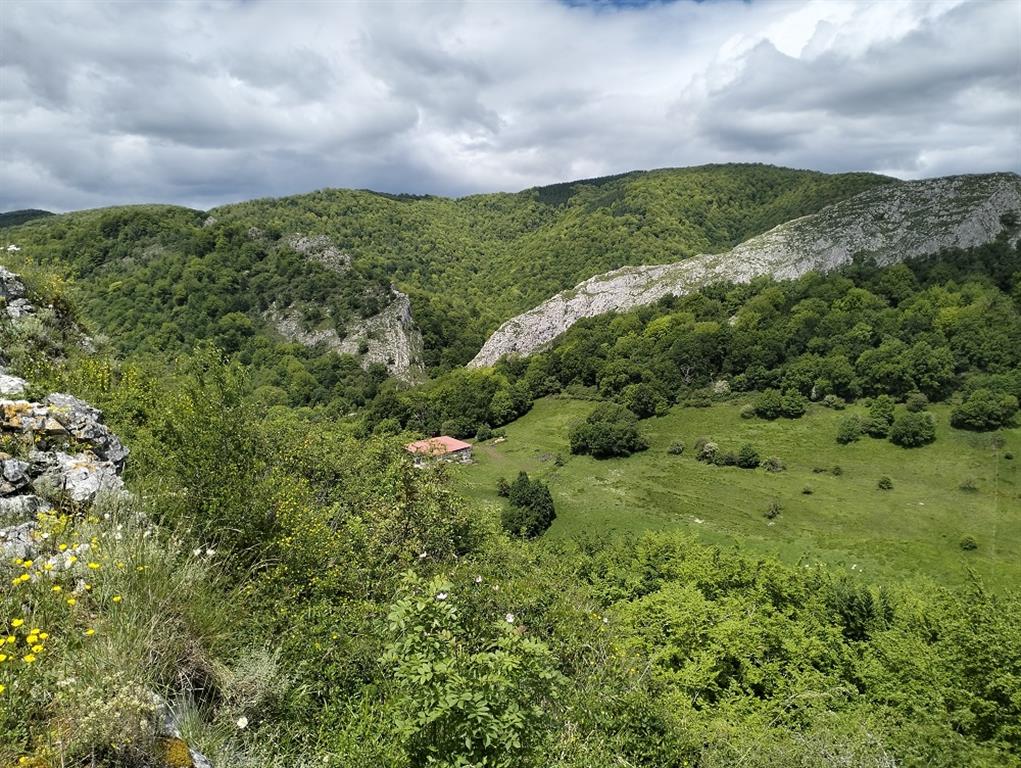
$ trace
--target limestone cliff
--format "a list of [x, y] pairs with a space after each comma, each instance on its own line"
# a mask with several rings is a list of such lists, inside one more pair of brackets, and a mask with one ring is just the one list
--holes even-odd
[[702, 255], [671, 264], [622, 268], [591, 278], [502, 324], [468, 366], [479, 367], [492, 365], [504, 355], [526, 356], [544, 347], [581, 319], [615, 311], [624, 311], [654, 302], [667, 294], [682, 295], [717, 281], [747, 282], [761, 275], [790, 280], [811, 271], [829, 271], [850, 263], [856, 256], [870, 256], [883, 265], [935, 253], [946, 248], [977, 246], [994, 239], [1002, 229], [1001, 217], [1009, 212], [1021, 213], [1021, 178], [1012, 173], [948, 177], [880, 186], [827, 207], [817, 213], [787, 222], [724, 253]]
[[406, 294], [392, 287], [390, 303], [374, 316], [349, 323], [342, 337], [335, 329], [304, 330], [301, 313], [293, 309], [269, 311], [268, 317], [278, 332], [286, 339], [309, 346], [321, 345], [342, 354], [349, 354], [358, 357], [363, 368], [377, 363], [384, 365], [392, 376], [408, 381], [417, 381], [425, 376], [422, 362], [423, 346], [422, 336], [412, 317], [410, 301]]

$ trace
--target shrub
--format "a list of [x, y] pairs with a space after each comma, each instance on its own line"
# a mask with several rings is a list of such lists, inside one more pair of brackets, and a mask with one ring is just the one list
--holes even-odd
[[807, 400], [795, 389], [787, 389], [781, 397], [780, 404], [780, 414], [787, 418], [799, 418], [806, 412], [807, 406]]
[[861, 418], [856, 415], [848, 415], [840, 419], [836, 439], [839, 444], [845, 445], [859, 440], [863, 431], [863, 423]]
[[802, 492], [803, 495], [811, 495], [815, 492], [814, 491], [812, 487], [807, 485], [803, 487]]
[[978, 549], [978, 544], [975, 538], [970, 535], [965, 535], [960, 541], [959, 545], [962, 550], [967, 551]]
[[484, 423], [479, 428], [475, 436], [477, 441], [483, 442], [492, 438], [493, 436], [493, 430], [488, 424]]
[[700, 461], [714, 464], [720, 447], [714, 442], [705, 442], [698, 451], [697, 458]]
[[664, 415], [669, 409], [667, 401], [657, 390], [647, 383], [625, 385], [619, 396], [619, 401], [641, 419], [647, 418], [656, 415]]
[[756, 399], [754, 403], [755, 413], [761, 418], [772, 420], [777, 418], [781, 415], [782, 403], [782, 397], [779, 391], [775, 389], [765, 389]]
[[890, 490], [893, 488], [893, 484], [892, 479], [888, 476], [882, 476], [879, 480], [877, 484], [877, 488], [881, 490]]
[[508, 489], [509, 508], [505, 509], [501, 517], [502, 525], [507, 532], [525, 538], [534, 538], [545, 532], [552, 524], [556, 517], [553, 500], [547, 486], [540, 481], [530, 479], [526, 472], [522, 471]]
[[767, 458], [762, 462], [762, 466], [769, 472], [777, 473], [782, 471], [786, 468], [780, 457], [772, 456]]
[[778, 499], [774, 499], [769, 505], [763, 515], [768, 519], [774, 519], [780, 515], [783, 510], [783, 505]]
[[889, 435], [890, 425], [886, 420], [869, 417], [862, 420], [862, 431], [872, 437], [877, 438], [885, 438]]
[[577, 425], [570, 433], [571, 452], [575, 454], [589, 454], [596, 458], [606, 458], [616, 456], [627, 456], [634, 452], [646, 449], [649, 445], [637, 430], [637, 418], [635, 414], [622, 406], [612, 403], [607, 403], [597, 407], [582, 424]]
[[844, 410], [846, 406], [846, 401], [842, 398], [833, 394], [827, 394], [821, 402], [823, 406], [836, 410]]
[[736, 458], [736, 462], [737, 466], [747, 469], [753, 469], [758, 467], [760, 463], [759, 453], [749, 444], [745, 444], [740, 450]]
[[756, 414], [756, 410], [754, 405], [749, 404], [745, 404], [740, 410], [740, 417], [743, 419], [749, 419], [753, 418]]
[[1014, 395], [997, 393], [987, 389], [977, 389], [962, 403], [951, 411], [951, 424], [956, 428], [980, 431], [988, 431], [998, 429], [1009, 424], [1018, 410], [1018, 400]]
[[503, 497], [508, 497], [510, 492], [510, 484], [505, 477], [499, 477], [496, 484], [498, 496]]
[[717, 454], [714, 463], [720, 466], [733, 466], [737, 465], [738, 459], [737, 454], [730, 450]]
[[711, 442], [711, 438], [705, 436], [701, 436], [696, 439], [694, 444], [694, 448], [696, 455], [700, 453], [702, 449], [707, 443]]
[[668, 454], [675, 455], [682, 455], [685, 449], [685, 445], [683, 441], [678, 441], [671, 444], [667, 450]]
[[873, 400], [869, 407], [869, 415], [871, 419], [884, 423], [889, 427], [893, 423], [895, 411], [895, 401], [888, 395], [880, 395]]
[[976, 483], [974, 479], [969, 478], [962, 482], [959, 486], [959, 490], [970, 493], [977, 492], [978, 488]]
[[918, 447], [933, 442], [935, 438], [935, 422], [932, 414], [925, 412], [904, 414], [896, 419], [890, 431], [890, 439], [894, 444], [904, 447]]
[[905, 400], [905, 407], [910, 412], [915, 413], [925, 411], [929, 404], [929, 399], [922, 392], [913, 392], [908, 394]]
[[1004, 453], [1004, 459], [1009, 460], [1013, 460], [1014, 456], [1014, 454], [1013, 453], [1008, 451]]
[[700, 389], [692, 392], [685, 400], [685, 405], [689, 407], [706, 408], [712, 406], [713, 400], [713, 396], [711, 390], [707, 389]]
[[530, 763], [529, 752], [543, 741], [535, 736], [549, 721], [548, 709], [559, 681], [555, 657], [544, 643], [527, 635], [514, 624], [514, 616], [471, 623], [470, 597], [458, 606], [458, 597], [450, 583], [437, 578], [427, 584], [410, 572], [387, 617], [388, 644], [381, 661], [393, 671], [396, 732], [413, 765], [458, 766], [481, 765], [503, 768]]
[[831, 475], [838, 477], [842, 475], [843, 473], [842, 467], [839, 465], [835, 465], [830, 471]]

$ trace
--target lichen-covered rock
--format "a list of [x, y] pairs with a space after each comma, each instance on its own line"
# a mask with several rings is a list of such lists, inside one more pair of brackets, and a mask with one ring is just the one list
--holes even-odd
[[20, 396], [24, 393], [28, 386], [28, 382], [22, 378], [4, 373], [0, 370], [0, 397], [10, 398]]
[[123, 489], [123, 481], [119, 475], [117, 468], [112, 462], [100, 460], [88, 452], [70, 455], [56, 450], [56, 452], [33, 454], [32, 470], [42, 469], [32, 481], [33, 488], [42, 495], [64, 497], [78, 504], [91, 503], [102, 492], [118, 491]]
[[0, 497], [6, 497], [15, 494], [29, 485], [30, 479], [27, 472], [29, 464], [18, 459], [8, 458], [0, 462]]
[[848, 264], [857, 256], [870, 256], [883, 266], [945, 249], [974, 247], [993, 240], [1002, 229], [1001, 217], [1006, 213], [1021, 211], [1021, 177], [1011, 173], [951, 177], [881, 185], [808, 216], [793, 220], [749, 240], [726, 253], [701, 255], [669, 265], [626, 267], [593, 277], [501, 325], [468, 366], [490, 366], [506, 355], [527, 355], [547, 345], [581, 319], [650, 304], [667, 295], [683, 295], [715, 282], [746, 283], [761, 275], [790, 280], [812, 271], [829, 271]]
[[32, 557], [35, 549], [34, 533], [37, 525], [34, 521], [27, 521], [20, 524], [0, 529], [0, 557], [7, 559]]
[[12, 301], [17, 299], [24, 298], [26, 294], [26, 289], [23, 283], [19, 277], [4, 267], [0, 265], [0, 299], [5, 300], [8, 304]]
[[8, 497], [0, 498], [0, 526], [8, 527], [14, 525], [18, 525], [35, 519], [39, 512], [50, 510], [50, 505], [38, 496], [31, 494]]
[[61, 393], [52, 393], [46, 397], [44, 402], [49, 406], [49, 414], [73, 437], [87, 444], [93, 453], [99, 458], [110, 462], [119, 468], [123, 466], [129, 451], [102, 421], [102, 412], [97, 409], [70, 395]]

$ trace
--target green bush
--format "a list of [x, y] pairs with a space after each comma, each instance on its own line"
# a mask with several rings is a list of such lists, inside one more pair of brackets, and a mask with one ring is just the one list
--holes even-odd
[[737, 466], [747, 469], [753, 469], [759, 467], [760, 461], [758, 452], [749, 444], [745, 444], [740, 450], [737, 456], [736, 461]]
[[597, 407], [582, 424], [577, 425], [571, 432], [569, 437], [572, 454], [589, 454], [596, 458], [607, 458], [617, 456], [626, 456], [638, 451], [645, 450], [648, 446], [647, 442], [637, 430], [637, 415], [622, 406], [612, 403], [606, 403]]
[[892, 479], [888, 476], [882, 476], [879, 480], [877, 484], [877, 488], [881, 490], [891, 490], [893, 487], [893, 483]]
[[970, 535], [966, 535], [961, 540], [959, 544], [960, 548], [965, 551], [970, 551], [978, 548], [978, 544], [975, 538]]
[[777, 473], [782, 471], [786, 468], [784, 462], [778, 457], [772, 456], [767, 458], [762, 462], [761, 466], [766, 469], [766, 471], [773, 473]]
[[523, 470], [508, 488], [509, 507], [504, 510], [501, 517], [503, 528], [509, 533], [525, 538], [535, 538], [549, 529], [556, 517], [553, 500], [547, 485], [537, 480], [531, 480]]
[[1009, 425], [1018, 410], [1018, 400], [1014, 395], [998, 393], [988, 389], [977, 389], [962, 403], [954, 408], [951, 413], [951, 424], [956, 428], [980, 431], [990, 431]]
[[765, 518], [772, 520], [779, 516], [783, 510], [783, 505], [778, 499], [774, 499], [768, 506], [764, 514]]
[[388, 643], [381, 662], [392, 672], [396, 734], [404, 746], [412, 765], [450, 768], [481, 766], [512, 768], [522, 765], [542, 741], [537, 736], [552, 725], [550, 716], [554, 694], [561, 681], [553, 654], [545, 644], [522, 631], [516, 615], [494, 616], [488, 621], [465, 621], [472, 613], [467, 606], [476, 596], [456, 591], [452, 584], [439, 577], [427, 583], [409, 571], [387, 616]]
[[668, 453], [672, 455], [682, 455], [685, 449], [685, 445], [683, 441], [676, 441], [671, 444], [667, 450]]
[[846, 445], [859, 440], [862, 435], [863, 429], [863, 423], [861, 418], [856, 415], [848, 415], [841, 418], [838, 424], [838, 428], [836, 440], [839, 444]]
[[780, 392], [775, 389], [767, 389], [758, 396], [754, 402], [755, 413], [761, 418], [771, 420], [778, 418], [781, 415], [783, 407], [783, 398]]
[[904, 447], [917, 447], [931, 443], [935, 440], [935, 421], [933, 415], [927, 412], [904, 414], [895, 420], [890, 431], [890, 439], [894, 444]]
[[927, 396], [920, 392], [910, 392], [905, 399], [905, 406], [908, 411], [914, 413], [925, 411], [929, 404], [929, 400]]
[[807, 401], [796, 389], [786, 389], [781, 397], [779, 411], [782, 416], [793, 419], [801, 417], [806, 412], [807, 406]]

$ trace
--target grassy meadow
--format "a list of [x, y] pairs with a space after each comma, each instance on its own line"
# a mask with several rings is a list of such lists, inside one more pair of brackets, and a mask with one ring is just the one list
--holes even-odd
[[[563, 398], [538, 400], [531, 412], [507, 427], [505, 442], [476, 445], [476, 463], [453, 470], [464, 492], [473, 498], [503, 504], [495, 490], [499, 476], [512, 480], [521, 469], [548, 483], [556, 504], [557, 519], [547, 536], [562, 537], [623, 533], [651, 529], [686, 529], [708, 543], [744, 546], [807, 565], [823, 561], [876, 581], [896, 580], [917, 575], [946, 583], [961, 583], [972, 570], [992, 587], [1021, 584], [1021, 491], [1018, 467], [1021, 441], [1019, 428], [984, 435], [950, 428], [948, 406], [931, 407], [938, 421], [936, 442], [922, 448], [906, 449], [868, 437], [845, 447], [835, 442], [838, 419], [863, 408], [834, 411], [813, 404], [801, 420], [740, 419], [739, 409], [751, 399], [739, 399], [705, 408], [674, 407], [668, 415], [643, 421], [640, 428], [651, 444], [647, 451], [622, 459], [599, 460], [569, 454], [569, 427], [586, 416], [596, 403]], [[780, 456], [787, 468], [781, 473], [706, 465], [695, 460], [694, 442], [703, 435], [729, 451], [750, 442], [763, 457]], [[784, 511], [772, 521], [763, 515], [773, 500], [779, 500]], [[973, 536], [979, 548], [965, 552], [959, 545], [963, 536]], [[679, 440], [687, 446], [681, 456], [668, 454], [667, 448]], [[893, 489], [881, 491], [876, 484], [884, 474], [892, 479]]]

